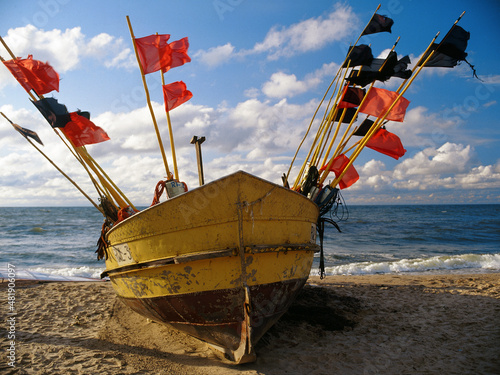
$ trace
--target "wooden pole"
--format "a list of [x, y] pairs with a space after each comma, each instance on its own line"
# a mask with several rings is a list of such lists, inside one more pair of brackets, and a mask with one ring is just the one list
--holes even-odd
[[[13, 53], [1, 36], [0, 37], [0, 41], [9, 54], [13, 60], [16, 60], [17, 58]], [[32, 92], [31, 91], [27, 93], [31, 98], [32, 100], [36, 101], [36, 99]], [[0, 55], [0, 61], [4, 62], [5, 61]]]
[[144, 73], [135, 42], [135, 38], [129, 16], [126, 16], [132, 40], [137, 61], [139, 66], [142, 79], [146, 96], [148, 107], [150, 111], [160, 149], [165, 168], [167, 175], [167, 179], [170, 179], [172, 175], [169, 169], [162, 140], [152, 106], [150, 98], [149, 92]]
[[[170, 117], [169, 112], [169, 111], [166, 107], [166, 116], [168, 125], [170, 144], [172, 155], [175, 179], [179, 180], [179, 177], [177, 165], [175, 148], [173, 134], [172, 126]], [[165, 85], [165, 81], [163, 72], [161, 72], [162, 83], [163, 87]]]
[[[284, 180], [287, 181], [292, 168], [298, 153], [301, 147], [308, 135], [314, 120], [314, 119], [326, 96], [334, 82], [336, 82], [338, 78], [343, 65], [350, 61], [349, 57], [352, 50], [352, 48], [347, 54], [343, 62], [329, 86], [319, 104], [312, 118], [308, 128], [305, 134], [296, 151]], [[310, 152], [303, 164], [292, 188], [296, 188], [304, 172], [307, 160], [312, 152]], [[360, 34], [355, 42], [352, 46], [353, 47], [358, 43], [365, 29], [369, 25], [376, 13], [380, 9], [381, 5], [380, 3], [376, 9], [373, 13], [370, 19]]]
[[387, 116], [402, 96], [413, 82], [427, 62], [433, 55], [435, 51], [433, 50], [429, 55], [424, 62], [414, 74], [403, 89], [392, 103], [382, 118], [378, 118], [376, 122], [372, 126], [368, 134], [363, 138], [361, 142], [351, 156], [350, 160], [344, 169], [334, 181], [329, 186], [334, 187], [338, 184], [359, 154], [365, 146], [374, 133], [380, 128]]
[[85, 152], [86, 155], [92, 163], [92, 164], [96, 166], [100, 172], [107, 180], [120, 196], [124, 199], [129, 206], [136, 211], [138, 211], [136, 208], [120, 189], [95, 160], [87, 151], [84, 147], [82, 147]]
[[[70, 182], [79, 190], [81, 194], [91, 202], [93, 206], [97, 209], [102, 213], [103, 213], [102, 209], [80, 188], [78, 184], [73, 180], [56, 165], [42, 150], [38, 147], [27, 137], [23, 135], [24, 138], [53, 166]], [[0, 112], [1, 115], [17, 130], [14, 123], [2, 112]]]
[[[124, 199], [132, 208], [136, 209], [133, 205], [101, 168], [93, 158], [88, 153], [84, 147], [76, 148], [66, 136], [63, 138], [57, 128], [53, 128], [54, 131], [72, 154], [85, 169], [98, 193], [107, 197], [110, 203], [114, 204], [112, 197], [114, 197], [120, 209], [126, 206]], [[33, 90], [34, 94], [30, 91], [28, 93], [31, 99], [35, 102], [44, 98], [43, 95], [39, 95]], [[17, 59], [17, 58], [0, 35], [0, 41], [13, 59]], [[94, 172], [102, 185], [101, 187], [88, 168], [89, 166]], [[0, 60], [4, 62], [4, 59], [0, 55]], [[39, 151], [46, 157], [40, 150]]]

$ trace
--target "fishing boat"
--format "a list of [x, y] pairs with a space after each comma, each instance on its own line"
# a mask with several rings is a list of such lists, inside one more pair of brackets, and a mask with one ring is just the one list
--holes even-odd
[[105, 275], [109, 277], [114, 289], [121, 300], [134, 311], [155, 321], [166, 323], [206, 342], [236, 363], [241, 363], [255, 360], [254, 346], [262, 336], [285, 312], [309, 276], [314, 254], [318, 249], [316, 242], [316, 224], [319, 212], [316, 204], [299, 193], [240, 171], [148, 208], [117, 224], [107, 234], [108, 243]]
[[[387, 58], [374, 60], [369, 46], [354, 43], [320, 103], [286, 173], [282, 175], [283, 186], [240, 171], [204, 184], [200, 145], [204, 138], [196, 141], [200, 186], [190, 190], [179, 180], [169, 112], [192, 97], [182, 81], [164, 85], [164, 72], [190, 61], [187, 55], [187, 37], [168, 44], [169, 35], [163, 34], [136, 39], [127, 18], [163, 160], [167, 178], [157, 184], [152, 205], [144, 210], [137, 210], [85, 149], [85, 145], [108, 140], [107, 134], [90, 121], [90, 114], [80, 111], [70, 113], [53, 98], [45, 99], [42, 95], [58, 88], [59, 76], [46, 64], [29, 59], [17, 58], [0, 38], [13, 60], [1, 60], [26, 90], [35, 105], [88, 173], [99, 195], [99, 205], [48, 158], [31, 140], [41, 143], [36, 133], [21, 127], [2, 115], [104, 215], [104, 222], [98, 244], [98, 259], [105, 258], [106, 268], [102, 275], [109, 278], [118, 298], [133, 310], [147, 318], [170, 325], [205, 342], [236, 364], [256, 360], [255, 346], [268, 329], [285, 313], [309, 277], [315, 253], [319, 252], [320, 276], [324, 277], [323, 236], [325, 222], [338, 227], [331, 217], [332, 207], [339, 204], [339, 189], [348, 188], [360, 178], [352, 164], [364, 148], [368, 147], [397, 159], [406, 153], [398, 137], [384, 129], [388, 121], [402, 122], [409, 102], [402, 96], [425, 65], [453, 67], [459, 61], [465, 61], [468, 33], [456, 25], [463, 13], [440, 43], [435, 45], [436, 35], [412, 70], [407, 69], [409, 58], [398, 59], [393, 46]], [[170, 172], [149, 97], [145, 74], [161, 70], [175, 175]], [[375, 12], [360, 36], [390, 30], [393, 20]], [[290, 180], [290, 173], [300, 148], [309, 134], [314, 135], [309, 151], [294, 181]], [[375, 81], [384, 81], [392, 77], [405, 79], [395, 92], [373, 87]], [[362, 124], [354, 125], [359, 112], [368, 116]], [[320, 108], [325, 108], [322, 121], [313, 121]], [[335, 174], [333, 181], [326, 182], [330, 172]], [[167, 192], [167, 199], [161, 202], [163, 191]], [[329, 101], [323, 102], [332, 87]], [[28, 75], [22, 75], [25, 69], [32, 69]], [[340, 137], [342, 124], [348, 124]], [[163, 59], [161, 53], [172, 54]], [[310, 133], [314, 123], [318, 128]]]

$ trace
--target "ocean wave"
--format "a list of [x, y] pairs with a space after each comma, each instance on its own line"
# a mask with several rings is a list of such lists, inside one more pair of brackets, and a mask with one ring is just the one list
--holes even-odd
[[42, 233], [46, 232], [46, 229], [45, 229], [41, 227], [34, 227], [30, 229], [29, 232], [34, 233]]
[[26, 270], [33, 273], [45, 274], [49, 274], [54, 276], [73, 277], [78, 277], [89, 278], [100, 279], [100, 275], [105, 269], [101, 267], [95, 267], [82, 266], [78, 267], [64, 267], [60, 268], [38, 267], [31, 267]]
[[330, 267], [325, 269], [327, 275], [359, 275], [410, 272], [446, 271], [466, 269], [500, 270], [500, 254], [462, 254], [464, 255], [438, 256], [426, 258], [404, 259], [395, 261], [381, 262], [363, 262], [353, 263]]

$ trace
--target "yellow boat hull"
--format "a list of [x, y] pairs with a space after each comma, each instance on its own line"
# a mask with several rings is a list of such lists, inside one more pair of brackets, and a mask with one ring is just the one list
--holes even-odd
[[237, 363], [255, 360], [254, 346], [260, 338], [279, 318], [287, 309], [309, 276], [314, 253], [319, 247], [315, 244], [318, 209], [314, 203], [297, 193], [243, 172], [237, 172], [142, 211], [117, 225], [107, 233], [108, 246], [105, 274], [109, 276], [114, 289], [123, 302], [137, 312], [156, 321], [169, 324], [210, 344]]

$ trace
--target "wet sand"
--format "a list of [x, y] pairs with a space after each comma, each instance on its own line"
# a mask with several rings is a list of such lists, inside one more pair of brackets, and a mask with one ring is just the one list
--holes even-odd
[[6, 281], [0, 284], [3, 305], [1, 309], [2, 356], [0, 360], [0, 374], [195, 374], [231, 375], [236, 374], [468, 374], [500, 374], [500, 273], [468, 275], [401, 275], [333, 276], [322, 280], [312, 277], [288, 312], [263, 338], [256, 347], [258, 359], [253, 363], [236, 366], [219, 359], [206, 344], [170, 328], [148, 320], [131, 311], [117, 300], [109, 282], [52, 282], [16, 281], [15, 368], [9, 367], [7, 358], [8, 340]]

